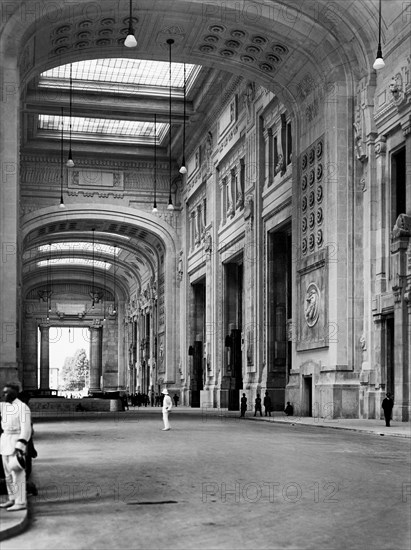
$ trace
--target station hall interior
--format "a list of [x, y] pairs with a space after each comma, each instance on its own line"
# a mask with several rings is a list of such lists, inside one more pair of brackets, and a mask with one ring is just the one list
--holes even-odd
[[1, 328], [0, 381], [16, 380], [37, 399], [51, 399], [56, 384], [50, 357], [51, 336], [70, 330], [84, 333], [89, 355], [88, 392], [97, 401], [109, 392], [158, 394], [165, 387], [186, 406], [239, 410], [240, 396], [245, 393], [250, 403], [267, 392], [277, 412], [289, 401], [301, 416], [364, 419], [382, 419], [381, 403], [387, 391], [394, 395], [393, 419], [410, 420], [411, 308], [411, 3], [398, 0], [356, 0], [352, 2], [265, 0], [223, 2], [188, 0], [76, 0], [1, 2], [0, 57], [1, 92], [0, 111], [0, 219], [2, 255], [0, 266]]

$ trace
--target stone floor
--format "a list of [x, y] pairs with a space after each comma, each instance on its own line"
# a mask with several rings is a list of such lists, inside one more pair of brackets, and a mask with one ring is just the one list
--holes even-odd
[[179, 408], [171, 414], [172, 431], [162, 432], [160, 409], [145, 408], [118, 413], [87, 414], [56, 419], [38, 418], [36, 422], [36, 446], [40, 455], [34, 462], [35, 479], [39, 490], [38, 497], [30, 497], [28, 529], [21, 533], [28, 521], [28, 514], [0, 511], [1, 537], [13, 536], [1, 542], [1, 550], [42, 549], [104, 549], [108, 548], [147, 549], [169, 548], [178, 549], [338, 549], [343, 548], [408, 549], [411, 543], [410, 528], [411, 479], [410, 472], [410, 424], [392, 422], [392, 428], [386, 428], [383, 421], [338, 420], [289, 418], [283, 416], [238, 418], [238, 412]]

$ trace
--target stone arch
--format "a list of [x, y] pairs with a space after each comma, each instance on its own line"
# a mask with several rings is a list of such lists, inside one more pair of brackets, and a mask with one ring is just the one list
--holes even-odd
[[178, 235], [170, 225], [153, 214], [136, 209], [125, 207], [118, 208], [115, 212], [104, 205], [84, 204], [79, 207], [68, 206], [64, 212], [57, 210], [53, 207], [45, 208], [24, 216], [21, 221], [21, 241], [24, 246], [29, 240], [30, 236], [46, 224], [88, 219], [92, 216], [93, 221], [120, 222], [121, 224], [143, 229], [157, 236], [164, 248], [164, 293], [165, 325], [165, 356], [166, 377], [168, 381], [172, 381], [176, 378], [174, 373], [178, 351], [178, 340], [176, 336], [176, 331], [179, 315], [178, 311], [177, 272], [177, 252], [180, 248]]
[[[297, 8], [290, 2], [279, 5], [271, 5], [263, 0], [256, 0], [252, 3], [200, 3], [193, 0], [176, 0], [173, 4], [174, 23], [161, 27], [152, 41], [139, 43], [139, 57], [167, 61], [166, 38], [172, 36], [175, 40], [174, 61], [192, 62], [228, 71], [259, 83], [276, 94], [285, 106], [292, 111], [298, 108], [299, 99], [296, 89], [295, 75], [300, 61], [300, 67], [316, 76], [317, 85], [327, 81], [330, 71], [341, 68], [361, 74], [370, 71], [375, 43], [377, 9], [372, 9], [368, 2], [361, 0], [348, 7], [341, 3], [320, 0], [313, 4], [299, 4]], [[7, 22], [3, 36], [11, 56], [19, 56], [20, 76], [22, 84], [43, 70], [75, 60], [103, 57], [134, 57], [135, 53], [119, 45], [117, 36], [103, 44], [89, 44], [78, 42], [71, 49], [65, 44], [52, 44], [50, 34], [54, 29], [81, 23], [90, 27], [106, 22], [121, 20], [127, 15], [128, 6], [115, 5], [109, 0], [102, 0], [91, 7], [88, 0], [80, 0], [74, 4], [62, 5], [51, 0], [44, 0], [41, 9], [30, 10], [23, 1], [17, 3]], [[141, 1], [136, 9], [138, 20], [137, 33], [144, 20], [153, 23], [153, 9], [150, 1]], [[289, 50], [285, 60], [276, 50], [264, 51], [264, 44], [267, 40]], [[41, 40], [37, 40], [36, 50], [44, 49], [39, 56], [30, 50], [30, 42], [36, 30], [41, 33]], [[156, 14], [170, 16], [166, 1], [155, 5]], [[193, 20], [201, 22], [200, 33], [187, 33], [184, 29], [193, 28]], [[184, 48], [183, 43], [194, 40], [199, 42], [196, 47]], [[245, 55], [238, 54], [242, 40], [248, 49]], [[51, 49], [44, 46], [49, 37]], [[399, 11], [401, 7], [396, 4], [393, 9]], [[20, 44], [16, 36], [22, 36]], [[354, 35], [357, 43], [352, 44]]]

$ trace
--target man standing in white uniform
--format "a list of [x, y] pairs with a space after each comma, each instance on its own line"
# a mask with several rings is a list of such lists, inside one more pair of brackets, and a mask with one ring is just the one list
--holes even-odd
[[162, 408], [163, 419], [164, 425], [163, 431], [167, 431], [170, 430], [169, 420], [168, 419], [169, 411], [171, 410], [172, 406], [172, 401], [170, 396], [169, 395], [167, 388], [166, 388], [162, 390], [162, 394], [164, 394], [164, 396]]
[[24, 462], [27, 444], [31, 436], [32, 431], [31, 426], [31, 415], [29, 407], [17, 398], [19, 391], [19, 385], [8, 382], [3, 389], [2, 395], [3, 399], [0, 403], [1, 424], [3, 432], [0, 438], [0, 452], [2, 459], [6, 482], [9, 500], [0, 506], [8, 511], [16, 511], [26, 509], [27, 505], [26, 482], [26, 473], [24, 469], [17, 468], [12, 464], [16, 462], [16, 457], [20, 458], [20, 462]]

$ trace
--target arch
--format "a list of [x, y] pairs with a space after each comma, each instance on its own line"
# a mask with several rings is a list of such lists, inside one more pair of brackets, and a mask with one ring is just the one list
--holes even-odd
[[[169, 25], [156, 28], [153, 14], [170, 18], [169, 5], [164, 1], [153, 3], [148, 0], [141, 0], [135, 9], [137, 18], [136, 32], [142, 34], [142, 27], [149, 27], [154, 34], [148, 39], [141, 38], [137, 50], [139, 57], [167, 61], [166, 38], [171, 35], [175, 38], [174, 61], [196, 63], [230, 72], [258, 82], [275, 93], [288, 109], [295, 111], [298, 106], [295, 77], [299, 70], [310, 72], [325, 83], [330, 72], [339, 67], [361, 74], [370, 71], [376, 42], [378, 0], [370, 2], [362, 0], [349, 4], [319, 0], [314, 3], [299, 3], [297, 8], [293, 2], [272, 4], [262, 0], [251, 2], [210, 2], [204, 3], [193, 0], [173, 0], [173, 18]], [[77, 41], [71, 48], [59, 40], [65, 35], [50, 37], [54, 29], [70, 28], [76, 24], [82, 24], [86, 33], [95, 25], [106, 24], [109, 31], [117, 23], [123, 25], [128, 13], [127, 3], [114, 3], [108, 0], [93, 3], [83, 0], [65, 6], [50, 0], [42, 1], [41, 8], [31, 9], [27, 3], [20, 0], [11, 14], [2, 33], [10, 52], [19, 53], [22, 84], [43, 70], [75, 60], [102, 57], [135, 57], [135, 51], [121, 46], [118, 34], [94, 44], [93, 40]], [[279, 64], [267, 58], [257, 60], [259, 53], [238, 56], [235, 43], [247, 38], [251, 44], [260, 49], [267, 38], [274, 43], [278, 42], [289, 50], [286, 60], [281, 59]], [[382, 13], [387, 18], [395, 18], [401, 11], [401, 1], [390, 2], [389, 12]], [[30, 42], [37, 31], [36, 54], [30, 50]], [[228, 45], [226, 33], [237, 33]], [[206, 41], [208, 35], [216, 37], [216, 45]], [[185, 29], [197, 29], [190, 33]]]
[[158, 237], [164, 248], [164, 305], [166, 322], [165, 323], [165, 348], [166, 374], [167, 380], [171, 381], [175, 379], [175, 370], [178, 342], [176, 335], [176, 329], [179, 317], [176, 279], [177, 261], [177, 250], [179, 250], [179, 236], [170, 225], [157, 216], [140, 210], [127, 207], [119, 207], [115, 212], [106, 205], [84, 204], [79, 207], [72, 205], [68, 206], [64, 211], [58, 210], [54, 207], [44, 208], [26, 215], [21, 219], [21, 240], [23, 247], [31, 242], [30, 236], [34, 239], [34, 232], [47, 224], [87, 219], [92, 218], [93, 222], [106, 221], [116, 222], [138, 228], [142, 228]]

